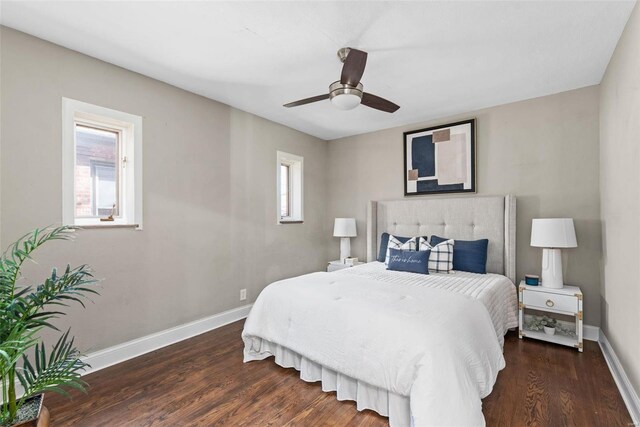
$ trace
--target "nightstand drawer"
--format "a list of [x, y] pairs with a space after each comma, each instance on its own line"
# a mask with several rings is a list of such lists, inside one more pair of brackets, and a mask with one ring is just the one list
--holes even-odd
[[531, 291], [526, 290], [523, 295], [523, 302], [526, 308], [531, 308], [550, 309], [573, 313], [578, 313], [578, 300], [576, 296], [564, 295]]

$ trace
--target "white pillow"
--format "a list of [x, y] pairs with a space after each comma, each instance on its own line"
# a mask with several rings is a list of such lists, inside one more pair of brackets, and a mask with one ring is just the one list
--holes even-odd
[[432, 247], [426, 238], [420, 237], [419, 240], [418, 251], [432, 250], [429, 257], [428, 267], [430, 271], [441, 273], [450, 273], [453, 269], [453, 258], [454, 240], [452, 239], [444, 241]]
[[403, 243], [394, 236], [389, 234], [389, 237], [386, 254], [385, 261], [385, 265], [388, 265], [389, 261], [390, 253], [389, 248], [397, 249], [406, 250], [411, 250], [415, 251], [417, 246], [418, 237], [414, 237]]

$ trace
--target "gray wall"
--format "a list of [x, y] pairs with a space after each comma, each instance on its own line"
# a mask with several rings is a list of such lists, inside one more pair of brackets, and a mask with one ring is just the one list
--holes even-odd
[[[263, 287], [275, 280], [325, 268], [326, 248], [316, 242], [325, 242], [326, 142], [143, 76], [7, 28], [1, 28], [1, 189], [1, 234], [3, 247], [32, 228], [61, 223], [61, 97], [67, 97], [142, 116], [144, 120], [144, 231], [113, 229], [80, 231], [74, 243], [55, 243], [38, 255], [39, 265], [30, 265], [27, 276], [35, 280], [53, 265], [89, 263], [103, 280], [101, 296], [86, 310], [74, 308], [61, 326], [71, 325], [81, 347], [90, 352], [252, 302]], [[276, 150], [305, 156], [305, 223], [298, 225], [276, 225]], [[248, 301], [239, 302], [239, 289], [247, 288]]]
[[[353, 241], [353, 255], [365, 258], [366, 202], [372, 200], [403, 198], [402, 132], [472, 117], [477, 118], [478, 194], [515, 194], [518, 198], [518, 275], [539, 272], [541, 251], [528, 245], [533, 217], [566, 216], [575, 218], [579, 248], [564, 251], [566, 282], [580, 285], [585, 293], [585, 322], [600, 326], [601, 238], [599, 173], [599, 89], [591, 87], [414, 125], [325, 142], [230, 107], [6, 28], [1, 28], [1, 90], [0, 235], [4, 246], [30, 228], [61, 222], [61, 97], [68, 97], [144, 116], [144, 231], [118, 230], [89, 230], [80, 232], [74, 244], [55, 244], [41, 253], [39, 266], [30, 266], [30, 278], [54, 265], [89, 263], [104, 280], [101, 296], [85, 311], [74, 308], [68, 320], [84, 349], [96, 350], [239, 306], [239, 289], [248, 288], [248, 304], [271, 281], [324, 268], [326, 260], [338, 258], [338, 240], [330, 237], [333, 217], [356, 216], [359, 236]], [[276, 149], [305, 156], [305, 224], [280, 226], [275, 223], [275, 163]], [[608, 285], [614, 272], [609, 268], [603, 297], [610, 302]], [[612, 162], [603, 157], [603, 168], [613, 174]], [[603, 104], [612, 90], [603, 85]], [[603, 175], [603, 187], [616, 183]], [[608, 75], [616, 72], [614, 60]]]
[[640, 6], [636, 5], [607, 69], [600, 90], [600, 125], [602, 226], [604, 245], [604, 277], [602, 289], [602, 328], [622, 364], [636, 391], [640, 393], [640, 282], [640, 193], [638, 189], [640, 176]]
[[[328, 217], [357, 217], [358, 237], [352, 241], [352, 254], [361, 258], [366, 258], [366, 205], [369, 200], [403, 199], [403, 132], [474, 117], [477, 121], [477, 183], [478, 195], [515, 194], [517, 198], [517, 273], [520, 278], [526, 273], [539, 273], [542, 250], [529, 246], [532, 217], [571, 217], [575, 219], [578, 248], [564, 251], [566, 283], [580, 285], [585, 295], [585, 323], [598, 326], [600, 322], [600, 278], [601, 234], [599, 204], [598, 87], [590, 87], [568, 92], [482, 110], [439, 120], [329, 141], [329, 182]], [[336, 259], [339, 253], [338, 238], [330, 241], [328, 257]]]

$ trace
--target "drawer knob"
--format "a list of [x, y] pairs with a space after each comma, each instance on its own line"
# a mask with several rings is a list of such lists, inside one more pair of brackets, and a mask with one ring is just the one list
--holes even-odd
[[554, 302], [552, 300], [548, 299], [546, 302], [546, 304], [548, 307], [552, 307], [554, 306]]

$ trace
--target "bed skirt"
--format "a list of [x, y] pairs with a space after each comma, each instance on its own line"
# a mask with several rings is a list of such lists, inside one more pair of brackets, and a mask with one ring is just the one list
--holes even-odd
[[338, 401], [349, 400], [355, 401], [358, 411], [369, 409], [374, 411], [381, 415], [389, 418], [389, 426], [394, 427], [407, 427], [411, 425], [410, 404], [409, 397], [399, 395], [384, 389], [379, 388], [331, 370], [306, 358], [287, 348], [263, 339], [251, 337], [251, 348], [245, 350], [244, 361], [262, 360], [274, 355], [276, 364], [285, 368], [294, 368], [300, 372], [300, 379], [309, 382], [316, 382], [321, 381], [323, 392], [336, 391]]

